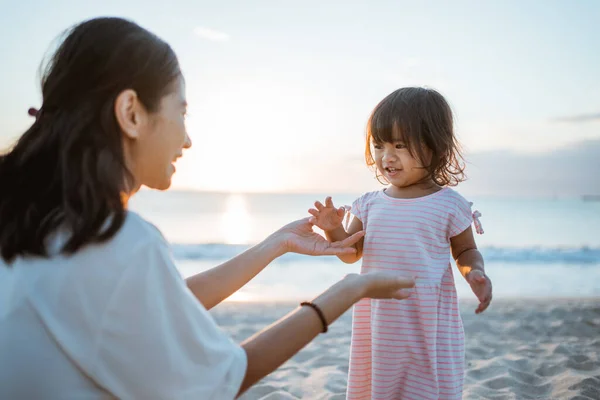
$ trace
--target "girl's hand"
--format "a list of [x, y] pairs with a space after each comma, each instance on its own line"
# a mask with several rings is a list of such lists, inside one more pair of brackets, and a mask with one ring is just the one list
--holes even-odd
[[310, 217], [309, 221], [324, 231], [332, 231], [342, 226], [343, 219], [345, 214], [345, 210], [343, 207], [335, 208], [332, 201], [332, 197], [328, 196], [325, 201], [325, 205], [318, 201], [315, 202], [315, 209], [312, 208], [307, 211], [314, 217]]
[[271, 237], [282, 245], [285, 252], [292, 252], [301, 254], [317, 256], [322, 255], [335, 255], [354, 254], [357, 250], [352, 246], [364, 236], [364, 231], [360, 231], [342, 241], [334, 242], [330, 242], [312, 230], [314, 224], [309, 221], [309, 218], [299, 220], [295, 221], [283, 227], [273, 234]]
[[473, 292], [477, 297], [480, 303], [475, 312], [477, 314], [481, 313], [486, 310], [490, 303], [492, 299], [492, 285], [491, 281], [487, 275], [482, 271], [478, 269], [473, 269], [466, 275], [466, 279], [470, 286]]

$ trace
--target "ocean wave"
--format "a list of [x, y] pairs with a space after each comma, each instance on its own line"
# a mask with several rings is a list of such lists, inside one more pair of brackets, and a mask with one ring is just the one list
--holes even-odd
[[[486, 262], [497, 262], [527, 264], [565, 264], [588, 265], [600, 264], [600, 248], [580, 247], [537, 247], [517, 248], [485, 247], [480, 249]], [[239, 254], [249, 247], [245, 245], [211, 244], [172, 244], [172, 252], [177, 260], [205, 260], [210, 261], [227, 260]], [[278, 261], [288, 262], [310, 261], [311, 257], [297, 254], [287, 254]], [[319, 257], [319, 261], [328, 260], [335, 261], [335, 257]]]

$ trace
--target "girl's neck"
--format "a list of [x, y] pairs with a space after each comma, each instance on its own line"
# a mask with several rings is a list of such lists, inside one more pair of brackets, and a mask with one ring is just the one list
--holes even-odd
[[391, 197], [398, 198], [403, 198], [407, 199], [423, 197], [437, 192], [444, 188], [431, 181], [422, 182], [407, 186], [401, 187], [396, 186], [392, 185], [385, 189], [386, 194]]

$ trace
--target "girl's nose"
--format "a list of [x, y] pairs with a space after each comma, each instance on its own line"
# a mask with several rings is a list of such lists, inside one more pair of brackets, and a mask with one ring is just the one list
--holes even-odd
[[394, 151], [392, 151], [386, 150], [385, 152], [384, 150], [383, 161], [392, 161], [396, 159], [396, 155]]

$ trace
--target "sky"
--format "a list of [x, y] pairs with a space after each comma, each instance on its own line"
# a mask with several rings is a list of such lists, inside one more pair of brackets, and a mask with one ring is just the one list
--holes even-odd
[[7, 148], [32, 122], [26, 110], [41, 103], [38, 69], [43, 57], [49, 55], [62, 31], [79, 21], [98, 16], [119, 16], [133, 20], [166, 40], [177, 53], [186, 79], [189, 107], [188, 130], [194, 145], [178, 163], [173, 188], [233, 192], [359, 192], [379, 187], [372, 173], [363, 162], [364, 128], [371, 109], [385, 96], [401, 86], [427, 86], [439, 90], [449, 101], [455, 114], [457, 135], [463, 146], [471, 178], [466, 186], [473, 192], [554, 195], [600, 194], [599, 160], [587, 151], [600, 143], [600, 23], [600, 2], [594, 1], [405, 1], [202, 1], [112, 0], [89, 3], [62, 0], [18, 2], [0, 0], [0, 88], [0, 148]]

